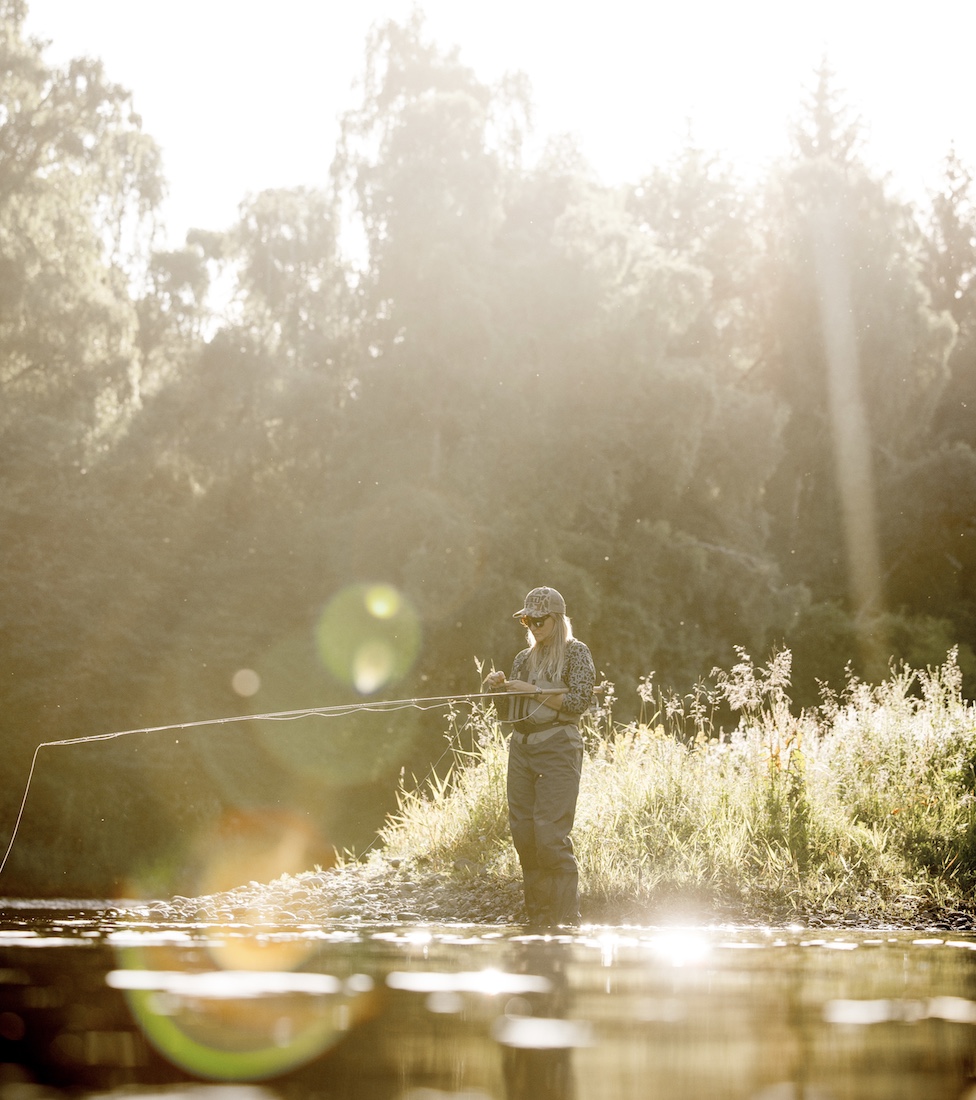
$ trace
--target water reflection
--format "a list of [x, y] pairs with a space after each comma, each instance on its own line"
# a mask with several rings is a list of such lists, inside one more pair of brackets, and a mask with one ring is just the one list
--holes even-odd
[[0, 1100], [17, 1100], [28, 1086], [84, 1093], [219, 1087], [235, 1099], [288, 1100], [354, 1097], [358, 1100], [602, 1100], [725, 1097], [735, 1100], [888, 1100], [899, 1097], [969, 1097], [976, 1050], [976, 940], [902, 933], [810, 934], [801, 929], [595, 928], [558, 936], [523, 935], [518, 930], [471, 926], [386, 928], [342, 925], [255, 928], [113, 920], [98, 913], [37, 913], [7, 907], [0, 920]]
[[537, 972], [540, 984], [535, 991], [540, 995], [534, 1001], [521, 997], [509, 1001], [493, 1028], [493, 1037], [501, 1047], [503, 1079], [508, 1100], [573, 1100], [577, 1095], [573, 1059], [573, 1050], [590, 1046], [593, 1040], [589, 1021], [568, 1018], [573, 1007], [564, 951], [549, 950], [544, 941], [532, 940], [513, 964]]

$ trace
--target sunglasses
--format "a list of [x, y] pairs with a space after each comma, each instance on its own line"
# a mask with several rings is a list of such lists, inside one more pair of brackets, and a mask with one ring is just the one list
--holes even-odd
[[542, 627], [542, 626], [550, 617], [548, 614], [541, 617], [523, 616], [520, 619], [520, 623], [524, 626], [536, 630]]

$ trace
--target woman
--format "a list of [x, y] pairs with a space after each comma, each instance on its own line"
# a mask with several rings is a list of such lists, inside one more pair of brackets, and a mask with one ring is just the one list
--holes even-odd
[[583, 751], [578, 719], [590, 704], [595, 678], [594, 664], [588, 647], [574, 637], [562, 595], [551, 587], [539, 587], [528, 593], [523, 607], [513, 615], [527, 628], [528, 647], [515, 656], [510, 679], [501, 672], [492, 672], [485, 681], [489, 690], [511, 693], [503, 723], [511, 726], [507, 784], [510, 829], [523, 873], [525, 908], [528, 919], [532, 924], [569, 925], [579, 924], [578, 873], [571, 836], [579, 787]]

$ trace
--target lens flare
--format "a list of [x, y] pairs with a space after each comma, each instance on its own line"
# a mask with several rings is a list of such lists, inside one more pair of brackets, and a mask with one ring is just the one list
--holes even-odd
[[355, 654], [353, 666], [353, 684], [361, 694], [370, 694], [378, 690], [391, 679], [395, 662], [395, 653], [390, 645], [383, 641], [366, 642]]
[[196, 838], [191, 857], [194, 866], [193, 887], [195, 893], [201, 896], [228, 892], [250, 881], [269, 882], [285, 874], [298, 874], [315, 865], [330, 867], [335, 861], [334, 850], [310, 819], [297, 813], [269, 807], [228, 809]]
[[399, 593], [392, 586], [382, 585], [377, 585], [369, 588], [365, 596], [366, 607], [371, 614], [378, 619], [388, 619], [396, 615], [401, 606], [401, 599]]
[[245, 698], [253, 696], [260, 690], [261, 682], [260, 676], [254, 670], [245, 668], [237, 671], [232, 678], [232, 687], [235, 693]]
[[328, 604], [319, 621], [316, 631], [317, 648], [322, 662], [334, 676], [363, 695], [372, 694], [400, 680], [411, 668], [419, 650], [421, 634], [419, 617], [407, 599], [395, 588], [387, 584], [359, 584], [342, 589]]
[[201, 1078], [217, 1081], [259, 1081], [282, 1075], [321, 1056], [358, 1024], [376, 1013], [376, 996], [370, 984], [361, 990], [330, 975], [297, 971], [200, 970], [192, 955], [177, 947], [144, 947], [132, 944], [117, 951], [118, 967], [107, 975], [107, 984], [123, 991], [133, 1016], [151, 1045], [170, 1062]]
[[[388, 782], [391, 768], [398, 770], [420, 727], [416, 712], [399, 714], [394, 721], [389, 715], [362, 712], [348, 716], [300, 718], [283, 723], [271, 718], [257, 717], [250, 728], [275, 768], [284, 767], [304, 793], [301, 797], [313, 799], [317, 820], [334, 821], [345, 816], [343, 789], [371, 783], [382, 777]], [[389, 680], [397, 661], [385, 651], [371, 656], [368, 648], [350, 658], [349, 675], [339, 687], [324, 669], [316, 632], [307, 630], [280, 638], [255, 664], [261, 679], [261, 709], [268, 714], [308, 707], [357, 701]]]

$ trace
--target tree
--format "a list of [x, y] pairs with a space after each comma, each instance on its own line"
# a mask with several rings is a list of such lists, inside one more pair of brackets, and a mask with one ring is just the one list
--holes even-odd
[[935, 307], [952, 318], [958, 331], [948, 361], [949, 377], [933, 419], [930, 448], [903, 466], [896, 483], [900, 507], [888, 516], [888, 541], [891, 547], [888, 582], [893, 601], [924, 622], [948, 644], [958, 645], [968, 691], [976, 680], [976, 609], [973, 598], [976, 569], [972, 551], [976, 541], [971, 503], [976, 497], [976, 436], [972, 411], [976, 403], [976, 280], [976, 207], [972, 174], [952, 149], [945, 160], [943, 184], [931, 197], [931, 210], [922, 223], [921, 247], [922, 275]]
[[[499, 334], [494, 311], [495, 237], [501, 227], [505, 172], [518, 141], [512, 102], [517, 80], [493, 90], [479, 82], [453, 51], [442, 51], [426, 39], [422, 19], [417, 13], [402, 26], [391, 22], [375, 30], [368, 43], [362, 105], [344, 117], [334, 173], [340, 198], [361, 221], [369, 258], [362, 276], [362, 357], [357, 374], [357, 399], [349, 405], [344, 426], [351, 443], [344, 481], [357, 489], [347, 516], [349, 538], [340, 567], [342, 572], [372, 571], [410, 584], [409, 596], [426, 602], [436, 580], [450, 585], [457, 566], [463, 585], [466, 550], [447, 563], [439, 532], [454, 529], [459, 506], [477, 531], [488, 503], [478, 492], [476, 468], [491, 468], [491, 458], [476, 451], [484, 442]], [[396, 524], [414, 525], [404, 511], [412, 500], [421, 506], [427, 533], [407, 554], [381, 534]]]
[[949, 150], [944, 162], [942, 187], [932, 194], [928, 230], [923, 244], [924, 272], [935, 309], [949, 311], [962, 331], [968, 332], [972, 328], [976, 298], [976, 198], [972, 173], [953, 148]]
[[[0, 104], [0, 252], [0, 378], [8, 395], [8, 412], [17, 400], [16, 425], [6, 416], [1, 426], [9, 448], [21, 450], [30, 436], [33, 451], [42, 437], [49, 456], [80, 462], [124, 418], [138, 394], [138, 377], [134, 372], [134, 316], [126, 288], [133, 252], [161, 195], [158, 150], [141, 132], [127, 92], [106, 80], [99, 62], [73, 61], [62, 71], [44, 64], [40, 44], [22, 39], [25, 4], [6, 0], [0, 6]], [[42, 421], [26, 416], [28, 406]]]
[[[142, 134], [126, 92], [106, 81], [99, 63], [79, 60], [58, 71], [45, 65], [40, 44], [23, 40], [24, 3], [5, 0], [0, 4], [0, 336], [0, 378], [6, 399], [0, 417], [0, 450], [6, 475], [2, 497], [5, 536], [0, 564], [9, 594], [3, 652], [18, 698], [38, 690], [35, 674], [65, 645], [66, 621], [83, 621], [88, 597], [77, 585], [77, 535], [92, 522], [86, 491], [88, 472], [124, 430], [139, 403], [140, 375], [135, 343], [136, 316], [127, 292], [130, 270], [121, 266], [128, 244], [139, 236], [161, 192], [156, 147]], [[46, 600], [31, 600], [36, 591], [50, 594]]]
[[628, 192], [628, 207], [643, 232], [648, 234], [667, 255], [681, 258], [709, 275], [709, 306], [689, 328], [687, 344], [682, 350], [687, 356], [711, 354], [724, 359], [730, 371], [741, 374], [752, 366], [759, 352], [753, 345], [756, 328], [751, 290], [755, 282], [755, 270], [760, 253], [759, 221], [754, 196], [718, 159], [690, 142], [672, 163], [658, 167]]
[[[0, 337], [0, 377], [5, 399], [0, 416], [0, 454], [5, 476], [0, 495], [0, 519], [4, 532], [0, 560], [4, 596], [1, 633], [4, 735], [12, 782], [24, 776], [34, 744], [86, 728], [88, 721], [125, 711], [125, 693], [96, 694], [105, 680], [107, 649], [102, 641], [118, 627], [118, 572], [143, 548], [125, 523], [129, 503], [107, 494], [103, 471], [140, 410], [145, 379], [138, 343], [138, 318], [129, 287], [144, 281], [161, 181], [156, 145], [143, 134], [127, 91], [108, 81], [99, 63], [83, 59], [55, 69], [45, 62], [43, 44], [23, 38], [24, 3], [2, 0], [0, 7]], [[58, 831], [60, 816], [49, 814], [42, 846]], [[6, 807], [21, 794], [11, 787], [3, 792]], [[83, 770], [73, 778], [83, 786], [90, 775]]]
[[958, 332], [949, 363], [949, 381], [942, 396], [936, 420], [941, 434], [949, 441], [963, 442], [976, 450], [976, 433], [972, 411], [976, 404], [976, 193], [972, 173], [951, 150], [945, 161], [943, 186], [931, 196], [932, 203], [922, 247], [923, 273], [935, 307], [950, 313], [957, 325]]
[[933, 418], [947, 377], [947, 357], [954, 336], [951, 320], [933, 311], [918, 267], [918, 239], [910, 210], [887, 195], [856, 155], [856, 130], [836, 103], [827, 71], [820, 70], [807, 125], [798, 127], [796, 155], [776, 176], [770, 198], [770, 233], [766, 248], [764, 353], [756, 378], [790, 408], [784, 459], [769, 489], [777, 552], [792, 579], [810, 584], [815, 601], [839, 601], [853, 618], [862, 641], [862, 659], [872, 674], [885, 671], [889, 655], [881, 618], [886, 606], [883, 578], [891, 548], [884, 545], [889, 513], [900, 505], [893, 491], [904, 470], [931, 447]]
[[[485, 626], [510, 599], [543, 579], [567, 587], [605, 658], [629, 683], [662, 662], [673, 677], [701, 673], [744, 637], [764, 641], [786, 622], [788, 604], [766, 553], [762, 489], [774, 462], [779, 421], [774, 402], [743, 387], [741, 362], [748, 360], [736, 272], [750, 229], [737, 222], [746, 205], [742, 195], [703, 158], [690, 157], [682, 178], [655, 177], [641, 197], [600, 187], [571, 143], [553, 142], [537, 165], [526, 170], [493, 141], [495, 119], [511, 104], [425, 40], [417, 17], [405, 27], [387, 26], [371, 40], [363, 107], [347, 116], [336, 169], [361, 210], [371, 260], [364, 278], [366, 360], [360, 399], [349, 410], [347, 439], [373, 439], [372, 447], [355, 446], [347, 480], [363, 488], [342, 531], [346, 552], [340, 573], [368, 569], [396, 580], [429, 615], [425, 659], [440, 676], [469, 656], [453, 657], [459, 624], [475, 622], [485, 652], [512, 645], [499, 628]], [[681, 237], [659, 213], [679, 202], [696, 227]], [[663, 537], [664, 553], [650, 557], [639, 524]], [[683, 621], [699, 623], [699, 633], [678, 645], [673, 627]], [[688, 550], [702, 558], [694, 585], [683, 581]], [[392, 529], [408, 535], [392, 545], [381, 534]], [[740, 596], [750, 610], [732, 610]]]

